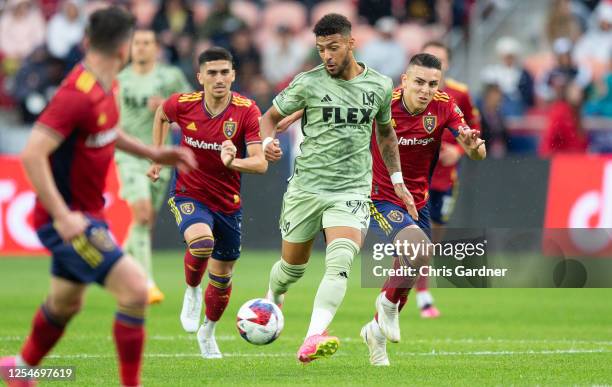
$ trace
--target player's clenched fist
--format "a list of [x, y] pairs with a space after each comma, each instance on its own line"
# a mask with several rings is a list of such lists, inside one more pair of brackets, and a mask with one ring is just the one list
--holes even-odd
[[236, 146], [233, 144], [231, 140], [225, 140], [222, 144], [220, 157], [224, 165], [229, 168], [231, 165], [236, 156], [237, 150]]
[[152, 164], [149, 168], [146, 175], [150, 178], [151, 181], [155, 182], [159, 179], [160, 175], [161, 165], [157, 164]]
[[282, 151], [280, 147], [280, 143], [278, 139], [270, 139], [268, 138], [264, 140], [263, 145], [265, 157], [267, 161], [274, 162], [279, 161], [282, 156]]
[[416, 221], [418, 220], [418, 212], [416, 208], [414, 200], [411, 194], [406, 187], [402, 182], [401, 184], [394, 184], [394, 189], [396, 194], [402, 201], [405, 205], [411, 217]]

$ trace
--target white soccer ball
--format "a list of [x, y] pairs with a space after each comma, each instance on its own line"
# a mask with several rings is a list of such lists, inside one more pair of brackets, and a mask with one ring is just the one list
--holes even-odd
[[257, 345], [264, 345], [269, 344], [275, 340], [280, 334], [284, 326], [284, 317], [279, 307], [266, 299], [259, 298], [250, 300], [243, 304], [239, 310], [237, 316], [237, 327], [240, 334], [247, 342]]

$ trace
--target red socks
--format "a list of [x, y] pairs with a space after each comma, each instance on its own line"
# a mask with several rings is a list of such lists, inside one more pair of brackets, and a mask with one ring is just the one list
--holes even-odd
[[51, 350], [61, 337], [64, 331], [65, 325], [57, 322], [51, 317], [43, 304], [37, 311], [33, 319], [31, 331], [22, 349], [21, 354], [24, 361], [29, 365], [34, 366], [38, 365], [47, 353]]
[[121, 312], [117, 312], [113, 328], [113, 333], [118, 355], [121, 384], [125, 386], [140, 386], [140, 371], [141, 367], [145, 336], [144, 319], [142, 318], [130, 316]]
[[417, 292], [424, 291], [428, 290], [428, 276], [419, 276], [419, 278], [417, 280], [415, 288], [416, 288]]
[[208, 320], [213, 321], [218, 321], [221, 317], [229, 302], [232, 288], [231, 281], [231, 274], [223, 275], [216, 275], [209, 272], [210, 281], [205, 292], [205, 301], [206, 309], [205, 313]]
[[184, 266], [185, 280], [188, 285], [192, 287], [197, 287], [201, 282], [202, 278], [207, 266], [208, 260], [207, 258], [202, 258], [194, 257], [188, 248], [185, 253], [184, 260]]
[[206, 269], [208, 259], [212, 254], [214, 247], [214, 238], [211, 236], [201, 236], [193, 239], [188, 242], [188, 247], [185, 254], [184, 260], [185, 278], [188, 285], [192, 287], [197, 287], [201, 282], [203, 274]]

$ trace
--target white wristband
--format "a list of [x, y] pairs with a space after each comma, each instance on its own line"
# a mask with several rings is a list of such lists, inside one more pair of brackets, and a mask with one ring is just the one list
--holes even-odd
[[262, 142], [262, 148], [265, 153], [265, 151], [266, 147], [272, 142], [275, 140], [271, 137], [266, 137]]
[[402, 172], [395, 172], [390, 176], [392, 184], [404, 184]]

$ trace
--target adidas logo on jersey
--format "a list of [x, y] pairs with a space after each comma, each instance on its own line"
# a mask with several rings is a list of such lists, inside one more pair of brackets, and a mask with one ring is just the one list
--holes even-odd
[[433, 142], [434, 138], [433, 137], [429, 137], [421, 139], [415, 138], [411, 138], [407, 139], [401, 136], [398, 140], [398, 145], [411, 146], [416, 145], [420, 145], [425, 146]]
[[204, 141], [194, 139], [194, 138], [187, 136], [185, 136], [185, 140], [186, 144], [194, 148], [202, 149], [204, 150], [208, 150], [221, 151], [221, 145], [217, 143], [208, 143]]
[[327, 93], [321, 100], [321, 102], [332, 102], [332, 100]]

